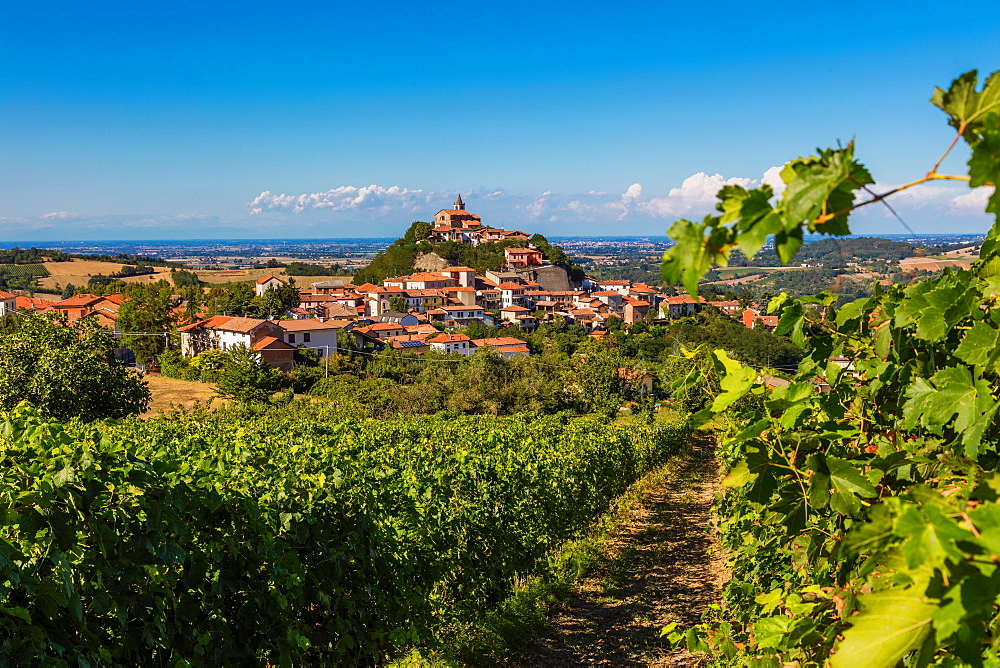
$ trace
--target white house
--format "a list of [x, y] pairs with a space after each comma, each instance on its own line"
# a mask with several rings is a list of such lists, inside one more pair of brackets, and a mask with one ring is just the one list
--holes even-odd
[[4, 291], [0, 291], [0, 317], [8, 313], [16, 311], [16, 295]]
[[452, 353], [456, 352], [465, 355], [471, 355], [475, 350], [469, 337], [463, 334], [452, 334], [442, 333], [426, 341], [434, 351], [446, 353]]
[[500, 292], [502, 306], [506, 307], [518, 304], [524, 300], [525, 290], [525, 286], [509, 281], [500, 284], [496, 287]]
[[228, 350], [241, 344], [249, 348], [260, 339], [271, 337], [281, 338], [282, 330], [273, 322], [259, 319], [223, 316], [215, 316], [203, 321], [179, 328], [182, 354], [186, 356], [193, 356], [205, 351], [213, 349]]
[[255, 284], [255, 294], [258, 296], [262, 296], [270, 289], [278, 289], [288, 284], [285, 281], [272, 275], [267, 275], [257, 280]]
[[443, 318], [446, 321], [455, 321], [461, 326], [465, 326], [475, 322], [483, 322], [485, 315], [485, 310], [481, 307], [477, 306], [455, 305], [446, 305], [438, 308], [445, 312]]
[[284, 320], [277, 323], [283, 332], [282, 339], [285, 343], [297, 347], [301, 345], [314, 350], [321, 358], [336, 353], [338, 349], [338, 333], [351, 325], [349, 320], [331, 320], [323, 322], [315, 319], [306, 319], [304, 320]]

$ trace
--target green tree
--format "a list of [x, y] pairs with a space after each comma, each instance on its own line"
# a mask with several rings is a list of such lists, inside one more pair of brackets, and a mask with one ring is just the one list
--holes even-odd
[[409, 243], [415, 243], [427, 239], [434, 227], [429, 223], [421, 221], [415, 221], [409, 227], [403, 237], [404, 242]]
[[63, 288], [61, 293], [62, 299], [68, 299], [74, 296], [76, 290], [75, 286], [71, 283], [67, 283], [65, 287]]
[[165, 280], [150, 284], [135, 284], [129, 287], [129, 294], [118, 311], [117, 326], [124, 334], [121, 342], [122, 346], [133, 350], [139, 363], [145, 363], [155, 359], [167, 346], [167, 335], [174, 323], [174, 315], [172, 309], [172, 290]]
[[401, 296], [395, 296], [390, 299], [389, 305], [389, 309], [391, 312], [402, 313], [406, 313], [408, 310], [408, 304], [406, 299]]
[[137, 373], [114, 360], [113, 353], [116, 343], [112, 333], [89, 318], [67, 323], [50, 316], [26, 313], [19, 315], [16, 329], [0, 337], [0, 410], [9, 411], [21, 401], [29, 402], [47, 416], [61, 420], [77, 417], [86, 421], [108, 418], [119, 418], [144, 412], [150, 401], [150, 393], [147, 385]]
[[221, 397], [230, 399], [242, 403], [266, 403], [270, 397], [281, 385], [282, 376], [280, 372], [271, 368], [259, 353], [241, 344], [234, 347], [227, 352], [216, 386], [216, 394]]

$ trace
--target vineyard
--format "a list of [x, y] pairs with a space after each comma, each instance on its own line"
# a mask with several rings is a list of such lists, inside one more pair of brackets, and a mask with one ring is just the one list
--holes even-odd
[[[806, 354], [791, 382], [768, 392], [756, 384], [757, 373], [716, 350], [713, 367], [722, 375], [720, 392], [696, 420], [714, 420], [726, 436], [720, 451], [730, 469], [724, 484], [730, 489], [717, 508], [733, 575], [725, 588], [725, 602], [705, 624], [687, 629], [670, 626], [663, 631], [670, 641], [710, 655], [722, 665], [796, 666], [1000, 666], [1000, 427], [996, 418], [1000, 404], [1000, 225], [992, 227], [972, 270], [946, 268], [940, 276], [911, 286], [874, 287], [872, 296], [833, 310], [834, 294], [793, 300], [783, 294], [771, 302], [771, 312], [780, 314], [778, 333], [787, 334]], [[788, 162], [782, 173], [784, 192], [727, 185], [719, 194], [719, 214], [698, 222], [678, 221], [669, 233], [679, 242], [664, 260], [666, 280], [683, 280], [691, 292], [711, 264], [725, 265], [735, 248], [752, 257], [772, 234], [778, 256], [787, 263], [799, 247], [805, 230], [832, 235], [849, 235], [848, 217], [854, 209], [879, 204], [897, 192], [938, 180], [964, 181], [984, 195], [987, 213], [1000, 214], [1000, 99], [1000, 72], [990, 76], [979, 90], [974, 70], [933, 93], [931, 102], [945, 112], [956, 134], [940, 159], [913, 181], [881, 194], [871, 190], [874, 179], [856, 158], [854, 143]], [[968, 175], [938, 172], [953, 148], [963, 139], [969, 148]], [[829, 392], [817, 392], [817, 377], [829, 385]]]
[[5, 583], [0, 620], [0, 651], [11, 663], [287, 663], [355, 665], [383, 661], [415, 647], [436, 647], [505, 599], [515, 582], [552, 566], [547, 560], [561, 544], [579, 534], [641, 475], [668, 460], [688, 440], [688, 422], [620, 427], [593, 418], [539, 417], [407, 418], [342, 422], [323, 405], [295, 403], [281, 409], [230, 408], [172, 419], [130, 420], [93, 426], [47, 422], [29, 407], [18, 408], [0, 423], [0, 492], [5, 524], [0, 581]]
[[43, 277], [50, 276], [49, 272], [43, 264], [38, 263], [34, 264], [0, 264], [0, 273], [12, 277], [24, 277], [28, 278]]

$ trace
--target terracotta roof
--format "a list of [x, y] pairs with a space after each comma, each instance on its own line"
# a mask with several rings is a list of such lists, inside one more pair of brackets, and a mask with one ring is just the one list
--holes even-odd
[[79, 294], [51, 305], [55, 308], [83, 308], [103, 299], [103, 297], [87, 294]]
[[252, 350], [261, 350], [273, 347], [277, 348], [292, 349], [296, 347], [286, 343], [275, 337], [265, 337], [255, 342], [251, 347]]
[[436, 336], [428, 340], [428, 343], [449, 343], [467, 341], [471, 341], [470, 337], [459, 333], [453, 334], [441, 333]]
[[33, 298], [17, 295], [15, 298], [15, 305], [17, 309], [38, 310], [48, 310], [53, 306], [53, 302], [39, 298]]
[[614, 291], [597, 291], [590, 294], [595, 297], [604, 296], [616, 296], [621, 297], [621, 293]]
[[179, 331], [189, 331], [200, 328], [215, 329], [238, 332], [243, 333], [247, 333], [258, 327], [267, 321], [259, 319], [223, 316], [214, 316], [209, 319], [180, 328]]
[[442, 270], [442, 272], [453, 271], [462, 271], [467, 272], [471, 271], [474, 272], [474, 269], [464, 266], [454, 266], [452, 267], [448, 267]]
[[434, 326], [427, 323], [422, 323], [415, 325], [407, 325], [402, 327], [408, 332], [413, 333], [428, 334], [428, 333], [432, 334], [439, 331]]
[[524, 286], [520, 284], [511, 282], [512, 281], [507, 281], [497, 286], [498, 289], [505, 290], [523, 290]]
[[530, 309], [521, 306], [513, 305], [512, 306], [508, 306], [500, 309], [501, 312], [505, 311], [510, 312], [530, 312]]
[[511, 247], [509, 248], [505, 248], [505, 253], [515, 253], [519, 254], [530, 253], [542, 254], [542, 252], [535, 249], [525, 248], [515, 248]]
[[360, 331], [379, 331], [406, 330], [402, 325], [391, 323], [379, 322], [360, 329]]
[[256, 284], [260, 285], [265, 283], [271, 280], [276, 280], [284, 284], [287, 282], [275, 276], [271, 275], [268, 275], [256, 280]]
[[278, 321], [276, 324], [282, 329], [287, 332], [298, 332], [328, 330], [336, 330], [343, 329], [351, 324], [348, 320], [331, 320], [323, 322], [316, 319], [308, 319], [288, 320]]
[[17, 299], [15, 294], [0, 290], [0, 299], [9, 299], [13, 298]]
[[470, 306], [464, 305], [447, 305], [435, 310], [450, 310], [454, 311], [469, 310], [483, 310], [483, 307], [474, 305]]
[[418, 281], [423, 280], [446, 281], [453, 281], [454, 278], [437, 273], [427, 272], [418, 272], [402, 278], [409, 280], [414, 280]]
[[525, 341], [512, 337], [507, 336], [503, 337], [486, 338], [473, 340], [473, 343], [478, 346], [501, 346], [522, 345], [526, 345]]

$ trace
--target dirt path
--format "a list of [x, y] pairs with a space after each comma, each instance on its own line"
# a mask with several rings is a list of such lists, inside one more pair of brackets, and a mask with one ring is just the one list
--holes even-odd
[[536, 653], [519, 661], [518, 666], [697, 666], [698, 660], [684, 650], [670, 650], [659, 636], [660, 628], [674, 620], [684, 627], [698, 622], [707, 605], [718, 600], [718, 590], [725, 578], [722, 557], [708, 553], [714, 542], [706, 529], [711, 520], [710, 507], [717, 488], [718, 474], [709, 438], [695, 438], [690, 455], [678, 461], [651, 490], [612, 543], [611, 553], [599, 569], [579, 584], [567, 602], [556, 611], [550, 628], [541, 630]]

